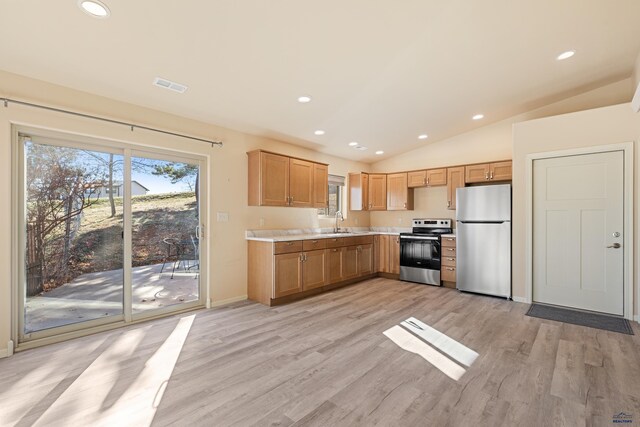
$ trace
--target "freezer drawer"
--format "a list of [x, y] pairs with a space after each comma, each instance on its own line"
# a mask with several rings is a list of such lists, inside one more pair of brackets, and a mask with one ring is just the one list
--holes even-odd
[[456, 262], [457, 290], [466, 291], [511, 298], [511, 223], [507, 221], [500, 223], [468, 223], [457, 221], [457, 253]]
[[458, 188], [456, 194], [457, 202], [456, 219], [459, 221], [511, 221], [511, 187], [508, 183], [501, 185], [495, 185], [468, 187]]

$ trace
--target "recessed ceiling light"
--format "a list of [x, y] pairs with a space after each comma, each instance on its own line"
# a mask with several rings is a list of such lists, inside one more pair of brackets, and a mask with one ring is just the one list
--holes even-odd
[[380, 150], [379, 150], [375, 152], [376, 155], [380, 155], [384, 154], [384, 151]]
[[298, 102], [303, 103], [307, 103], [311, 101], [311, 97], [309, 96], [302, 96], [298, 97]]
[[558, 55], [556, 59], [560, 61], [560, 60], [564, 60], [572, 57], [573, 55], [574, 57], [575, 51], [573, 50], [568, 50], [570, 51], [566, 51]]
[[426, 134], [422, 134], [418, 136], [418, 139], [423, 140], [428, 138], [428, 135]]
[[358, 142], [353, 141], [355, 142], [351, 142], [347, 145], [354, 147], [358, 145]]
[[109, 9], [105, 4], [98, 0], [79, 0], [78, 4], [82, 10], [88, 14], [93, 17], [100, 18], [105, 18], [109, 17], [110, 13]]
[[323, 130], [317, 130], [313, 133], [316, 135], [320, 136], [325, 134], [325, 131]]
[[479, 120], [485, 117], [484, 116], [483, 114], [477, 114], [472, 117], [473, 120]]

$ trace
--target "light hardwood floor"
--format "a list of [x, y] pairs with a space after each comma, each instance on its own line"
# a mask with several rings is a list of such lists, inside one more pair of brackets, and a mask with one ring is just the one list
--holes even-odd
[[[113, 425], [250, 426], [283, 425], [349, 426], [358, 425], [432, 426], [601, 426], [612, 425], [613, 414], [632, 413], [634, 426], [640, 423], [640, 328], [634, 323], [635, 337], [524, 316], [528, 306], [499, 299], [460, 293], [454, 290], [378, 278], [274, 309], [248, 302], [168, 318], [24, 352], [0, 361], [0, 425]], [[451, 379], [421, 357], [399, 347], [382, 333], [412, 315], [480, 354], [458, 382]]]

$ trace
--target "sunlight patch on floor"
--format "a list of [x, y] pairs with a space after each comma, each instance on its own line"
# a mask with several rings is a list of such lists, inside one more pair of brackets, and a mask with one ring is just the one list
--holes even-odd
[[400, 323], [403, 327], [396, 325], [382, 333], [402, 349], [417, 354], [452, 379], [456, 381], [460, 379], [467, 370], [461, 365], [469, 367], [478, 358], [478, 353], [415, 318], [411, 317]]
[[43, 426], [63, 424], [70, 425], [149, 426], [152, 422], [161, 399], [195, 318], [195, 314], [180, 319], [173, 331], [151, 357], [147, 360], [139, 373], [128, 372], [124, 367], [144, 338], [144, 330], [140, 329], [127, 332], [96, 359], [60, 396], [37, 421], [34, 425]]

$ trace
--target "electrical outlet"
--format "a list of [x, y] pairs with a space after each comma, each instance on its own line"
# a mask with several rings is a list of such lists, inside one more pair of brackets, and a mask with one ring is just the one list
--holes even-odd
[[229, 220], [229, 216], [228, 212], [217, 212], [217, 222], [228, 222]]

